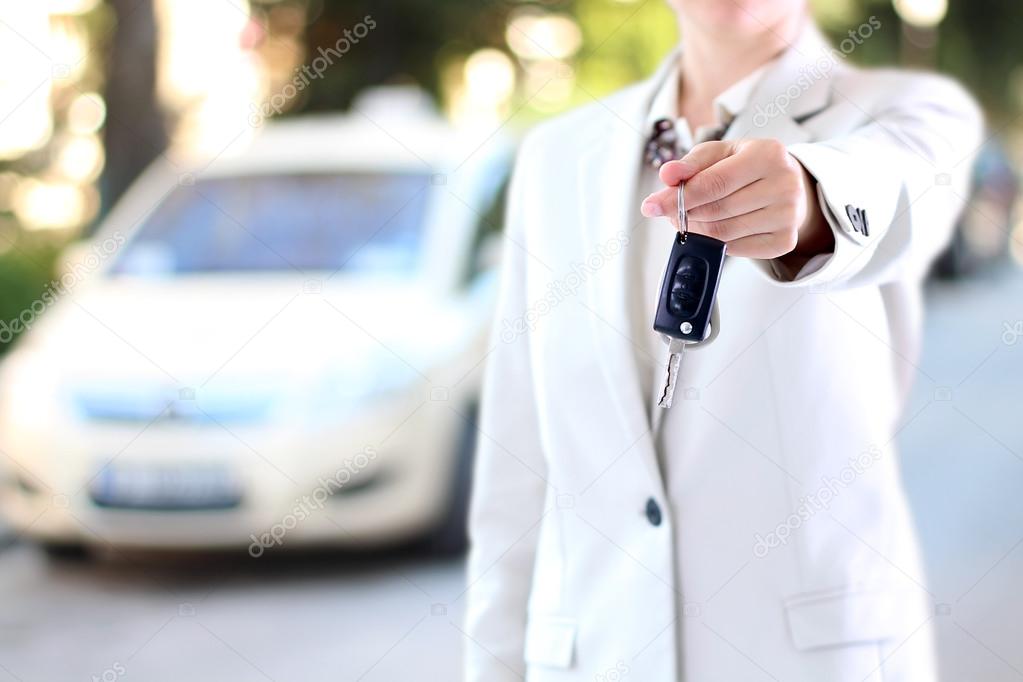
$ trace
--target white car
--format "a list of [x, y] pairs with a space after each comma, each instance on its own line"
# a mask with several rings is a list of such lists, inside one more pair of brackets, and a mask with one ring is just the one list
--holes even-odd
[[296, 544], [379, 545], [432, 535], [451, 547], [461, 543], [474, 429], [474, 403], [488, 340], [496, 281], [483, 237], [508, 169], [509, 147], [492, 137], [463, 135], [439, 120], [387, 106], [345, 116], [302, 118], [267, 124], [241, 154], [225, 155], [190, 171], [159, 161], [142, 176], [106, 220], [86, 250], [78, 249], [59, 282], [65, 290], [41, 317], [23, 316], [26, 330], [0, 368], [0, 511], [15, 530], [52, 548], [98, 545], [117, 548], [247, 547], [253, 556]]

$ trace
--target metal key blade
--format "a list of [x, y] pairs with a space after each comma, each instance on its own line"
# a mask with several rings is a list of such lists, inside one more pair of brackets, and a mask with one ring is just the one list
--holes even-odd
[[669, 337], [668, 346], [668, 352], [663, 389], [658, 401], [658, 407], [666, 409], [672, 406], [682, 358], [684, 356], [686, 344], [679, 339]]

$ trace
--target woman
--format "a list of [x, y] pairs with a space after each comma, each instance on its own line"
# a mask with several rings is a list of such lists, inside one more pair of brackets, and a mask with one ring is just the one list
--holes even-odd
[[[467, 624], [468, 680], [614, 680], [732, 682], [739, 680], [928, 682], [936, 679], [930, 629], [935, 601], [926, 589], [893, 448], [894, 434], [912, 416], [901, 413], [919, 342], [920, 284], [930, 262], [947, 241], [965, 194], [972, 157], [981, 140], [980, 112], [961, 88], [940, 76], [854, 69], [845, 57], [875, 32], [895, 29], [872, 18], [835, 48], [824, 43], [801, 0], [672, 0], [684, 42], [652, 79], [538, 127], [523, 144], [511, 190], [504, 278], [498, 312], [499, 334], [486, 379], [473, 510]], [[714, 340], [692, 348], [683, 360], [674, 407], [655, 418], [667, 351], [650, 324], [672, 238], [677, 183], [684, 182], [690, 230], [724, 240], [728, 250], [717, 299], [721, 320]]]

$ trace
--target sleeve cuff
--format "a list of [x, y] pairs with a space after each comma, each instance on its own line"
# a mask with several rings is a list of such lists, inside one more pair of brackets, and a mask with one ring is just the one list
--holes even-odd
[[[757, 261], [758, 269], [774, 284], [785, 287], [812, 286], [826, 287], [827, 283], [838, 281], [853, 275], [869, 256], [863, 252], [873, 252], [887, 228], [886, 217], [892, 214], [893, 206], [884, 205], [895, 192], [882, 190], [896, 183], [881, 170], [873, 177], [866, 176], [853, 167], [848, 154], [822, 143], [802, 143], [789, 146], [788, 150], [817, 182], [817, 194], [820, 208], [834, 235], [834, 249], [832, 253], [815, 255], [797, 272], [793, 273], [777, 260]], [[870, 205], [867, 211], [868, 196]]]

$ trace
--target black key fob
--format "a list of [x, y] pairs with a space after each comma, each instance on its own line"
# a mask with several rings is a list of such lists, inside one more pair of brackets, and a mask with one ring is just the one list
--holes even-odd
[[670, 337], [693, 343], [702, 342], [709, 334], [710, 319], [715, 300], [726, 251], [726, 243], [715, 239], [686, 231], [685, 235], [676, 233], [662, 283], [654, 323], [654, 330]]

